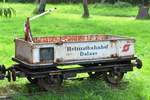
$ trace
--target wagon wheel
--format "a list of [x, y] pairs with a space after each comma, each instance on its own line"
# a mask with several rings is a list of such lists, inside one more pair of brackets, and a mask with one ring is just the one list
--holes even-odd
[[12, 80], [15, 81], [16, 81], [16, 73], [15, 69], [13, 69], [11, 70], [12, 76]]
[[124, 73], [120, 72], [116, 73], [112, 71], [108, 72], [107, 71], [104, 75], [104, 79], [109, 83], [115, 85], [119, 83], [120, 83], [120, 82], [122, 79], [124, 75]]
[[63, 79], [62, 75], [50, 75], [50, 77], [49, 75], [47, 79], [46, 77], [46, 80], [48, 83], [49, 84], [52, 86], [60, 86], [62, 84], [63, 80]]
[[11, 74], [9, 70], [7, 73], [7, 76], [6, 76], [9, 82], [11, 81]]
[[35, 84], [37, 83], [37, 78], [33, 78], [29, 76], [27, 76], [27, 79], [30, 83]]
[[38, 82], [37, 83], [41, 89], [48, 91], [50, 88], [57, 86], [58, 87], [59, 85], [60, 87], [63, 81], [63, 77], [60, 75], [50, 75], [47, 77], [38, 79]]

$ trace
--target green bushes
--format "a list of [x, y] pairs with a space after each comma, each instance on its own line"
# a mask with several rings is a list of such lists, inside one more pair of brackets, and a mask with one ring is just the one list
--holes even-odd
[[0, 16], [2, 17], [3, 16], [7, 18], [9, 17], [9, 18], [16, 14], [16, 12], [13, 8], [9, 7], [2, 7], [4, 8], [0, 8]]
[[36, 0], [6, 0], [9, 2], [16, 2], [25, 3], [34, 2]]
[[2, 0], [2, 3], [0, 5], [0, 16], [3, 17], [3, 16], [7, 18], [11, 18], [12, 16], [16, 14], [16, 11], [11, 7], [7, 5], [6, 4], [6, 0]]
[[[119, 1], [120, 2], [127, 2], [133, 4], [137, 4], [142, 3], [143, 0], [105, 0], [105, 4], [106, 3], [114, 4]], [[82, 3], [82, 0], [47, 0], [48, 3], [55, 3], [53, 4], [62, 3]], [[34, 2], [37, 0], [7, 0], [5, 1], [12, 2], [16, 2], [27, 3]], [[89, 3], [99, 3], [102, 1], [100, 0], [88, 0]], [[2, 0], [0, 0], [1, 3]], [[150, 0], [146, 0], [148, 1]]]
[[115, 5], [113, 6], [118, 7], [131, 7], [133, 5], [127, 2], [124, 2], [120, 1], [113, 4]]

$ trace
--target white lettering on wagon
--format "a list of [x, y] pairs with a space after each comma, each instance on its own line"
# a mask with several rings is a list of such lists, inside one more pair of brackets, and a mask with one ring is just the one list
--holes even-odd
[[67, 50], [68, 54], [70, 52], [74, 52], [72, 51], [77, 52], [75, 51], [80, 52], [80, 54], [79, 52], [80, 56], [94, 56], [98, 54], [98, 51], [96, 50], [108, 49], [108, 44], [104, 45], [100, 45], [96, 46], [98, 45], [88, 46], [89, 45], [85, 46], [78, 46], [70, 47], [72, 46], [68, 47], [67, 46]]

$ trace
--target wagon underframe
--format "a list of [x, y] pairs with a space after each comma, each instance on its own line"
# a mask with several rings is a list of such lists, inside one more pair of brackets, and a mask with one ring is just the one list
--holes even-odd
[[[112, 84], [118, 84], [122, 78], [124, 73], [129, 72], [127, 71], [132, 71], [134, 66], [138, 67], [136, 68], [141, 68], [142, 64], [140, 60], [136, 57], [122, 57], [124, 58], [110, 60], [110, 59], [105, 60], [101, 60], [85, 62], [76, 63], [60, 64], [49, 64], [45, 65], [35, 64], [29, 64], [19, 60], [15, 58], [13, 58], [13, 61], [17, 62], [18, 64], [13, 65], [13, 69], [17, 72], [16, 76], [19, 76], [24, 75], [25, 78], [26, 76], [31, 83], [36, 83], [37, 85], [41, 85], [44, 81], [44, 85], [40, 86], [41, 87], [45, 89], [43, 90], [47, 90], [49, 89], [48, 87], [50, 86], [57, 85], [60, 81], [61, 80], [61, 84], [64, 79], [66, 79], [75, 78], [78, 73], [88, 73], [90, 78], [91, 76], [92, 78], [101, 77], [102, 74], [102, 77], [107, 79], [104, 80], [106, 80]], [[63, 69], [61, 68], [57, 68], [57, 66], [69, 65], [73, 65], [71, 64], [77, 64], [81, 66], [82, 67], [72, 68], [67, 68]], [[57, 81], [59, 81], [52, 85], [50, 81], [48, 84], [46, 79], [46, 84], [44, 78], [49, 79], [49, 76], [57, 76], [57, 78], [55, 77], [52, 81], [57, 79]], [[110, 80], [109, 78], [111, 77], [106, 77], [107, 72], [112, 73], [118, 77], [117, 79], [112, 79], [112, 75]], [[36, 81], [39, 80], [41, 81]], [[121, 72], [121, 76], [120, 74]], [[114, 75], [113, 77], [115, 77]]]
[[[142, 66], [138, 65], [140, 62], [137, 62], [137, 65], [134, 61], [134, 63], [131, 63], [132, 60], [136, 60], [138, 58], [134, 57], [132, 58], [124, 58], [109, 60], [111, 59], [104, 60], [84, 62], [75, 63], [59, 64], [45, 64], [47, 65], [40, 64], [42, 65], [38, 64], [28, 64], [22, 61], [18, 60], [14, 58], [12, 59], [15, 61], [20, 64], [18, 64], [14, 65], [16, 69], [17, 69], [25, 73], [25, 74], [35, 78], [38, 77], [43, 77], [45, 75], [51, 74], [53, 75], [69, 73], [78, 73], [91, 72], [108, 71], [115, 70], [116, 72], [118, 71], [123, 72], [132, 71], [134, 66], [137, 66], [139, 68]], [[57, 66], [68, 65], [73, 65], [76, 64], [81, 65], [81, 67], [75, 68], [69, 68], [63, 69], [57, 68]], [[53, 69], [56, 68], [58, 69]]]

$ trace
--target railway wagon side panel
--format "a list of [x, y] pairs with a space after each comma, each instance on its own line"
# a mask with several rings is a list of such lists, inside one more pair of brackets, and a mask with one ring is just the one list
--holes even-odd
[[64, 43], [63, 45], [57, 46], [55, 48], [55, 61], [59, 60], [60, 61], [72, 61], [87, 60], [98, 59], [105, 58], [109, 58], [113, 56], [115, 54], [116, 54], [117, 49], [116, 48], [116, 44], [112, 44], [112, 42], [110, 41], [99, 41], [95, 42], [84, 42], [68, 43]]
[[126, 40], [109, 41], [103, 41], [89, 42], [85, 42], [69, 43], [64, 43], [63, 45], [57, 46], [55, 48], [55, 61], [64, 61], [62, 62], [73, 61], [85, 60], [100, 59], [110, 58], [119, 57], [123, 57], [130, 56], [128, 57], [134, 56], [134, 40], [128, 40], [124, 39]]
[[83, 41], [77, 42], [63, 42], [62, 44], [52, 43], [30, 43], [23, 40], [17, 39], [16, 41], [15, 39], [16, 50], [15, 57], [23, 61], [34, 64], [35, 63], [40, 63], [44, 64], [51, 63], [56, 63], [60, 62], [62, 63], [74, 61], [85, 61], [105, 59], [109, 58], [124, 57], [128, 56], [129, 57], [133, 57], [134, 55], [134, 42], [136, 42], [132, 39], [121, 39], [97, 41], [87, 41], [81, 42]]

